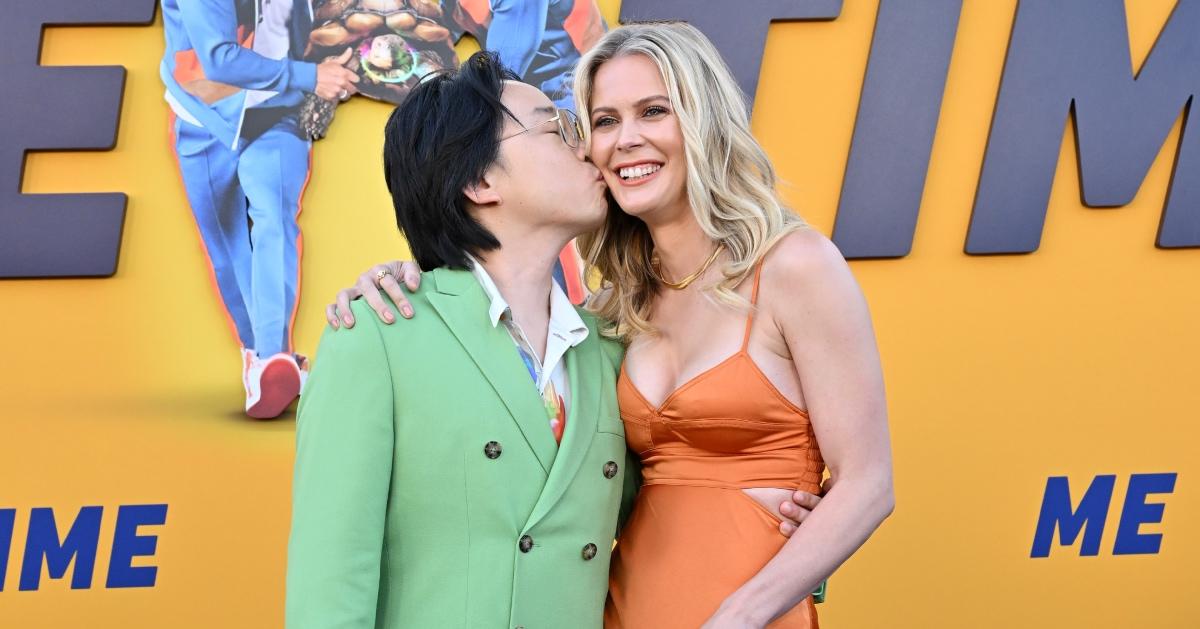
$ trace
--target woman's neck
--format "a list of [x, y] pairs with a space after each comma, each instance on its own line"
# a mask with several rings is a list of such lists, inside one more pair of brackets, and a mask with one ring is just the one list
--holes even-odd
[[695, 272], [712, 254], [714, 243], [698, 224], [690, 208], [683, 212], [678, 212], [672, 220], [647, 224], [659, 262], [659, 268], [665, 279], [677, 280]]

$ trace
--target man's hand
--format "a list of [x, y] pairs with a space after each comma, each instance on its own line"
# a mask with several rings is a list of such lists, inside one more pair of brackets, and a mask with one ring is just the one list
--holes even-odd
[[[780, 532], [786, 537], [791, 537], [796, 531], [799, 526], [817, 506], [821, 500], [821, 496], [798, 490], [791, 493], [791, 500], [782, 502], [779, 507], [779, 512], [784, 517], [779, 527]], [[822, 495], [828, 492], [834, 483], [831, 476], [822, 483], [821, 491]]]
[[363, 297], [385, 325], [395, 322], [395, 315], [383, 299], [381, 290], [386, 293], [400, 310], [400, 314], [405, 318], [413, 318], [414, 312], [404, 293], [401, 283], [410, 291], [416, 291], [420, 285], [420, 269], [414, 261], [393, 261], [377, 265], [360, 275], [354, 286], [340, 291], [336, 297], [336, 301], [326, 307], [326, 318], [332, 328], [337, 329], [343, 325], [348, 328], [353, 328], [355, 321], [350, 306], [350, 301]]
[[317, 65], [317, 83], [314, 91], [318, 96], [326, 100], [344, 100], [357, 92], [355, 85], [360, 79], [358, 75], [344, 66], [350, 59], [352, 50], [348, 48], [338, 57], [329, 59]]

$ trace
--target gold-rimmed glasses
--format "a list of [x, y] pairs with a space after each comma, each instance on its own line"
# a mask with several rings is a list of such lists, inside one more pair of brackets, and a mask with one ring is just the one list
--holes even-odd
[[581, 124], [577, 116], [569, 110], [559, 108], [553, 118], [544, 121], [530, 126], [522, 130], [500, 139], [502, 141], [521, 135], [549, 123], [557, 123], [559, 134], [564, 143], [571, 149], [576, 149], [581, 145], [582, 131]]

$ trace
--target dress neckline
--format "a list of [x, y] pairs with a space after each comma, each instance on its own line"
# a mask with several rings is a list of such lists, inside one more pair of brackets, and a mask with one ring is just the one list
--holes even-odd
[[782, 394], [747, 351], [743, 349], [701, 372], [678, 386], [666, 396], [660, 404], [656, 406], [649, 401], [629, 375], [623, 361], [621, 366], [619, 382], [624, 381], [640, 402], [656, 415], [660, 416], [680, 394], [686, 391], [699, 381], [731, 363], [740, 357], [744, 356], [755, 374], [776, 398], [784, 404], [791, 410], [807, 418], [809, 417], [808, 411], [798, 406]]

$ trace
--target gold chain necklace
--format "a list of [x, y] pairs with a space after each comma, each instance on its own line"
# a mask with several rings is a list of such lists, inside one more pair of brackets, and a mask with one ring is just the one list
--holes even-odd
[[659, 258], [656, 253], [651, 262], [651, 272], [658, 281], [669, 288], [676, 290], [683, 290], [704, 274], [707, 270], [717, 258], [724, 248], [723, 244], [718, 243], [709, 257], [702, 265], [699, 269], [678, 282], [673, 282], [668, 280], [663, 277], [659, 268]]

